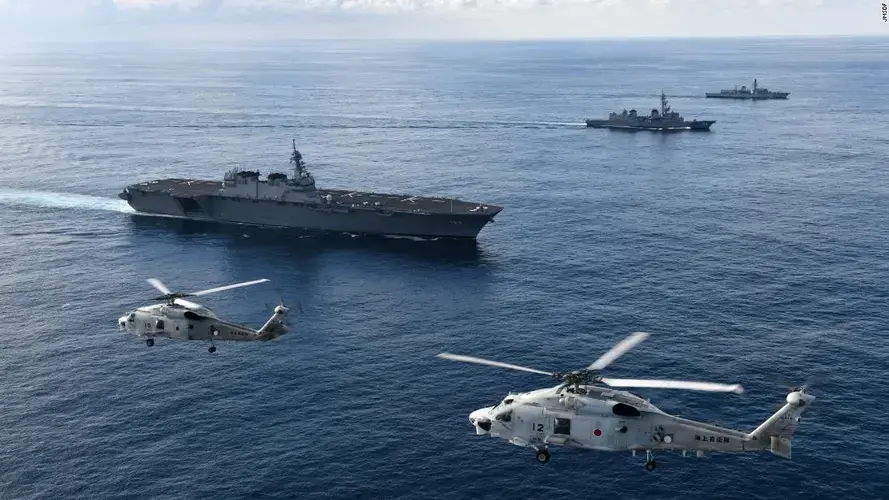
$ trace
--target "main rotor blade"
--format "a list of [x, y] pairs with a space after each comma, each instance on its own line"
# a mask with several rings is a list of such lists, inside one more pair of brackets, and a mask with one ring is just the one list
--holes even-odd
[[163, 294], [168, 295], [172, 293], [159, 279], [155, 278], [146, 279], [147, 282]]
[[682, 389], [715, 392], [733, 392], [740, 394], [744, 392], [743, 387], [739, 384], [724, 384], [704, 382], [663, 380], [628, 379], [606, 378], [600, 378], [601, 382], [612, 387], [678, 389]]
[[172, 301], [176, 304], [191, 310], [197, 311], [205, 309], [199, 304], [181, 298], [177, 298]]
[[436, 356], [440, 358], [484, 365], [505, 368], [532, 373], [542, 374], [543, 375], [552, 376], [552, 373], [516, 365], [487, 360], [479, 358], [461, 355], [457, 355], [448, 353], [441, 353]]
[[637, 344], [646, 339], [651, 334], [643, 332], [635, 332], [617, 344], [588, 367], [587, 370], [600, 370], [604, 368]]
[[266, 282], [271, 280], [268, 279], [261, 279], [257, 280], [246, 282], [218, 287], [191, 293], [187, 295], [194, 296], [200, 296], [227, 290], [261, 283]]

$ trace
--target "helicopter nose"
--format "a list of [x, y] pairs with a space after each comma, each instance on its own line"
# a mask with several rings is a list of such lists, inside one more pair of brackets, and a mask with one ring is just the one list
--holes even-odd
[[488, 416], [489, 410], [488, 408], [484, 408], [475, 411], [470, 414], [469, 419], [470, 423], [476, 427], [476, 434], [483, 434], [487, 433], [491, 430], [492, 422]]
[[126, 328], [126, 316], [122, 316], [124, 317], [119, 318], [118, 322], [120, 331], [124, 331]]

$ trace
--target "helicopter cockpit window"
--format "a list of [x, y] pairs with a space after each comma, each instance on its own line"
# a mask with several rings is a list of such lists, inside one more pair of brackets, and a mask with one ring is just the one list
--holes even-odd
[[557, 434], [570, 435], [570, 423], [571, 423], [570, 419], [564, 418], [555, 418], [554, 433]]
[[503, 402], [504, 405], [508, 405], [512, 403], [513, 403], [514, 400], [510, 398], [506, 399]]
[[134, 322], [135, 318], [135, 313], [131, 313], [128, 318], [128, 322]]
[[498, 421], [505, 422], [511, 422], [512, 412], [513, 414], [512, 410], [508, 410], [510, 411], [506, 411], [502, 412], [495, 417]]

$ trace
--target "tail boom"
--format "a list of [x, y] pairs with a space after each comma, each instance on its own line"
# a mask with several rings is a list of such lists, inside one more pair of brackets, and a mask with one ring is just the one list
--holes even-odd
[[768, 437], [768, 448], [771, 453], [784, 458], [791, 458], [792, 444], [792, 437], [800, 421], [800, 416], [812, 401], [816, 398], [800, 390], [795, 390], [786, 396], [786, 404], [753, 431], [747, 435], [747, 440], [758, 441], [764, 444]]
[[261, 340], [271, 340], [289, 332], [290, 330], [287, 326], [282, 323], [288, 309], [282, 305], [279, 305], [275, 307], [273, 315], [256, 333], [257, 338]]

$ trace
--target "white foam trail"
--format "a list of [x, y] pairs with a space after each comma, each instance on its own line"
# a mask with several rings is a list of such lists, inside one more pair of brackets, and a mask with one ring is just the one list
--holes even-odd
[[38, 191], [18, 190], [0, 188], [0, 205], [17, 205], [90, 210], [112, 211], [124, 213], [132, 213], [136, 212], [124, 200], [66, 193], [59, 193]]
[[384, 234], [383, 236], [384, 238], [393, 239], [408, 240], [422, 242], [426, 242], [437, 241], [441, 238], [435, 237], [424, 237], [401, 235], [394, 235]]

